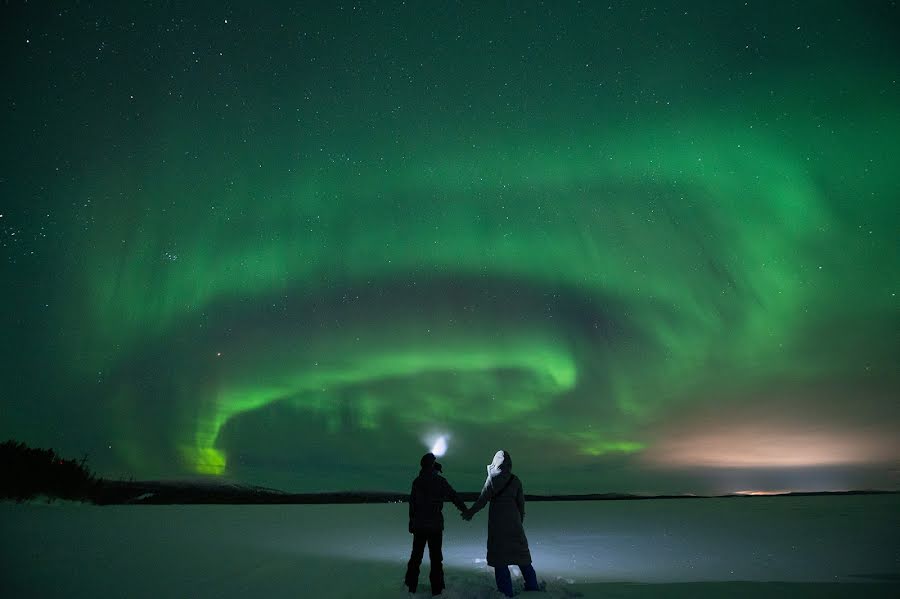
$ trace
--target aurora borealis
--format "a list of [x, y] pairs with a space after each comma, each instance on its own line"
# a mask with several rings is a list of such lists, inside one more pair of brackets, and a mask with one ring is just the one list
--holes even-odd
[[556, 3], [274, 3], [264, 8], [214, 3], [71, 6], [14, 2], [2, 7], [4, 102], [0, 224], [4, 333], [0, 435], [88, 455], [101, 474], [154, 478], [212, 476], [297, 490], [404, 489], [430, 434], [449, 434], [445, 470], [458, 489], [480, 484], [484, 463], [499, 446], [509, 450], [533, 491], [724, 491], [760, 488], [896, 488], [900, 452], [898, 349], [900, 62], [896, 2]]

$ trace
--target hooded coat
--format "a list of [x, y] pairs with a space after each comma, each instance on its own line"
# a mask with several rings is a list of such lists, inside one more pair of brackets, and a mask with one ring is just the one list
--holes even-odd
[[493, 567], [504, 566], [512, 564], [519, 565], [531, 564], [532, 560], [523, 526], [525, 511], [524, 493], [520, 479], [511, 473], [511, 459], [508, 453], [501, 450], [496, 453], [491, 464], [487, 466], [487, 478], [479, 497], [469, 511], [473, 514], [480, 510], [489, 502], [487, 549], [487, 564]]

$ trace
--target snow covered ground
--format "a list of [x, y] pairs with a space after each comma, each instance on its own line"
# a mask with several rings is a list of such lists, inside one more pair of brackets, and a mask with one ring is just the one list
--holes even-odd
[[[125, 506], [103, 507], [63, 503], [0, 504], [0, 596], [9, 598], [202, 597], [228, 598], [277, 597], [407, 597], [401, 582], [412, 537], [406, 533], [406, 504], [273, 506]], [[547, 582], [547, 592], [539, 597], [848, 597], [900, 597], [900, 496], [874, 496], [530, 503], [525, 524], [539, 578]], [[485, 565], [486, 511], [467, 524], [447, 505], [444, 550], [448, 589], [443, 598], [495, 598], [492, 569]], [[427, 556], [417, 597], [430, 597]]]

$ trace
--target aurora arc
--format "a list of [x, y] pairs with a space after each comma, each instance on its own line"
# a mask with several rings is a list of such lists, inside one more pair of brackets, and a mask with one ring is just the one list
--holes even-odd
[[[268, 245], [255, 243], [216, 263], [222, 275], [207, 277], [198, 289], [189, 273], [209, 271], [208, 257], [164, 270], [158, 302], [151, 302], [143, 318], [163, 322], [180, 317], [181, 306], [205, 306], [215, 297], [266, 295], [283, 291], [280, 281], [327, 281], [333, 272], [343, 272], [342, 284], [352, 287], [362, 280], [391, 279], [421, 269], [466, 277], [485, 276], [507, 277], [547, 287], [576, 286], [588, 295], [615, 297], [642, 307], [629, 324], [670, 357], [660, 379], [692, 379], [714, 359], [717, 337], [726, 329], [736, 347], [730, 361], [741, 363], [791, 341], [792, 329], [771, 324], [791, 320], [812, 298], [794, 263], [784, 259], [811, 245], [834, 242], [823, 232], [833, 220], [809, 175], [773, 144], [752, 134], [705, 141], [686, 133], [663, 145], [660, 139], [624, 136], [607, 144], [618, 149], [612, 160], [602, 155], [570, 157], [556, 164], [540, 159], [508, 158], [520, 172], [500, 164], [483, 166], [463, 162], [420, 169], [436, 174], [438, 188], [452, 210], [429, 216], [427, 226], [394, 219], [395, 215], [413, 213], [429, 181], [414, 180], [415, 172], [398, 176], [409, 185], [391, 190], [392, 181], [374, 176], [360, 187], [380, 190], [352, 198], [362, 211], [354, 216], [356, 228], [343, 221], [344, 211], [323, 206], [316, 216], [324, 231], [306, 245], [300, 223], [308, 223], [316, 195], [335, 193], [310, 190], [265, 207], [293, 226]], [[535, 342], [496, 348], [470, 330], [471, 339], [455, 350], [413, 342], [355, 353], [349, 347], [339, 350], [340, 364], [303, 369], [287, 358], [287, 371], [267, 373], [262, 383], [224, 382], [195, 423], [194, 445], [182, 449], [187, 463], [202, 473], [223, 473], [226, 457], [214, 447], [220, 430], [229, 419], [262, 406], [318, 390], [434, 371], [488, 372], [501, 367], [542, 375], [547, 382], [536, 397], [506, 401], [502, 408], [510, 416], [544, 407], [558, 394], [572, 390], [576, 377], [576, 358], [548, 343]], [[520, 211], [549, 219], [538, 228], [504, 233], [502, 207], [469, 199], [474, 196], [503, 196]], [[630, 439], [608, 439], [573, 434], [582, 453], [597, 455], [612, 451], [640, 451], [644, 444]], [[740, 270], [733, 260], [711, 263], [705, 240], [729, 231], [729, 253], [743, 263]], [[632, 404], [627, 380], [612, 395], [625, 413], [648, 409], [646, 400]], [[160, 278], [158, 260], [127, 275], [137, 283]], [[678, 130], [719, 131], [723, 123], [678, 124]], [[480, 232], [461, 243], [456, 234], [471, 230], [471, 219], [488, 221]], [[224, 236], [222, 223], [207, 223], [202, 240]], [[736, 292], [756, 300], [735, 306], [720, 296]], [[341, 242], [351, 260], [320, 250]], [[278, 348], [276, 363], [299, 351], [309, 356], [316, 352]], [[689, 220], [703, 232], [691, 238], [680, 227]], [[432, 404], [427, 416], [447, 418], [447, 412]], [[122, 297], [112, 297], [103, 314], [116, 305], [129, 305]], [[187, 239], [176, 244], [187, 255], [196, 255]], [[646, 205], [644, 214], [633, 214], [635, 196]], [[671, 272], [686, 274], [680, 287], [673, 286]], [[258, 378], [259, 365], [248, 369], [247, 379]], [[527, 180], [521, 190], [503, 180]], [[285, 239], [294, 239], [297, 247], [285, 253]], [[460, 181], [451, 173], [472, 173], [470, 180]], [[330, 229], [348, 227], [338, 241]], [[164, 251], [159, 248], [144, 253], [153, 258]], [[482, 168], [497, 178], [486, 182]], [[242, 266], [267, 265], [261, 272]], [[425, 248], [421, 255], [407, 248]], [[373, 416], [382, 408], [368, 407]], [[792, 368], [803, 368], [795, 358]]]

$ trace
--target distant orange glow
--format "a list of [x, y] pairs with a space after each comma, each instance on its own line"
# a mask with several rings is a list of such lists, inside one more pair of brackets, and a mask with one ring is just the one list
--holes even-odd
[[873, 463], [896, 459], [896, 442], [892, 439], [866, 430], [834, 431], [808, 424], [800, 425], [755, 423], [706, 426], [665, 436], [643, 455], [647, 461], [656, 465], [674, 467], [726, 467], [730, 468], [783, 467], [810, 467]]
[[760, 496], [765, 496], [780, 495], [787, 494], [793, 492], [790, 490], [743, 490], [739, 491], [735, 491], [733, 494], [737, 495]]

